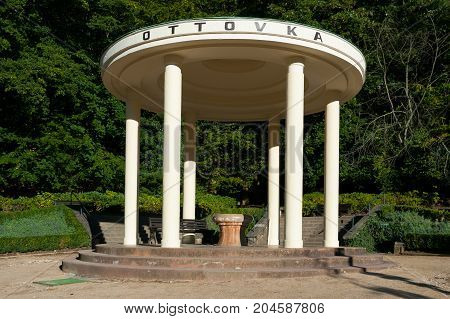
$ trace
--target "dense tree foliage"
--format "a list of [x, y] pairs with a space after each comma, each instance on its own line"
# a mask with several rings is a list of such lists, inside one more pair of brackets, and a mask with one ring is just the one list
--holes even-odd
[[[123, 190], [124, 160], [124, 106], [107, 92], [101, 83], [98, 60], [103, 50], [121, 35], [137, 28], [178, 19], [213, 16], [248, 16], [272, 18], [302, 23], [329, 30], [342, 36], [361, 48], [367, 59], [368, 71], [365, 86], [357, 96], [341, 108], [341, 186], [343, 191], [398, 191], [417, 190], [445, 194], [448, 189], [449, 133], [448, 108], [448, 48], [449, 2], [444, 0], [392, 0], [374, 1], [352, 0], [256, 0], [252, 1], [234, 0], [138, 0], [0, 0], [0, 194], [13, 196], [33, 194], [44, 191], [58, 191]], [[250, 194], [265, 194], [266, 124], [225, 124], [200, 122], [198, 136], [199, 184], [208, 191], [235, 196]], [[161, 192], [162, 140], [162, 120], [160, 115], [143, 112], [141, 184], [144, 191], [154, 193]], [[306, 117], [305, 174], [305, 191], [319, 191], [323, 184], [323, 113]]]

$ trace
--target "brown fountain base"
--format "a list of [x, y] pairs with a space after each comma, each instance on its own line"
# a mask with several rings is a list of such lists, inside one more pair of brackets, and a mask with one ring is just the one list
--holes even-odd
[[216, 223], [220, 228], [220, 235], [218, 245], [225, 247], [237, 247], [241, 246], [240, 235], [241, 227], [245, 217], [241, 214], [215, 214], [214, 219]]
[[253, 247], [239, 247], [235, 248], [211, 246], [184, 246], [178, 249], [146, 246], [137, 246], [109, 245], [97, 245], [96, 251], [80, 251], [77, 259], [64, 260], [62, 264], [62, 271], [76, 274], [81, 276], [107, 279], [156, 280], [162, 281], [185, 280], [234, 280], [258, 278], [277, 278], [335, 274], [354, 272], [360, 272], [391, 267], [393, 264], [383, 260], [383, 255], [369, 254], [362, 248], [308, 248], [296, 249]]

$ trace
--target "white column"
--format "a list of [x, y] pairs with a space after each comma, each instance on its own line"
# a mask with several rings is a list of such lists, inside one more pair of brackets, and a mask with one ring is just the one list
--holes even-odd
[[268, 216], [269, 220], [268, 239], [268, 246], [279, 246], [279, 130], [280, 124], [278, 118], [269, 120], [268, 131], [268, 207]]
[[195, 114], [191, 113], [186, 113], [184, 119], [184, 134], [185, 138], [184, 149], [184, 168], [183, 191], [183, 219], [195, 219], [195, 203], [196, 181], [196, 137], [195, 118]]
[[180, 220], [180, 162], [181, 118], [182, 74], [176, 59], [171, 58], [166, 60], [164, 90], [164, 148], [163, 171], [163, 201], [162, 224], [162, 247], [166, 247], [175, 248], [180, 247], [179, 228]]
[[141, 110], [139, 106], [134, 103], [127, 103], [126, 110], [126, 140], [125, 163], [125, 187], [124, 236], [124, 245], [137, 245], [138, 225], [138, 198], [139, 176], [139, 134], [140, 116]]
[[286, 123], [285, 184], [285, 210], [286, 214], [285, 227], [285, 248], [303, 248], [302, 231], [302, 211], [303, 181], [303, 136], [304, 114], [304, 72], [303, 74], [304, 64], [297, 62], [293, 62], [289, 67], [287, 82], [287, 100]]
[[338, 235], [339, 229], [339, 146], [339, 101], [335, 101], [327, 104], [325, 112], [325, 185], [325, 234], [324, 247], [339, 247]]

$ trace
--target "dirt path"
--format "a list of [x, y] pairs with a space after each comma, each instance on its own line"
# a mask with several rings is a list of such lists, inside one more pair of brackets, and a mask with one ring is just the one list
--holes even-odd
[[32, 283], [37, 280], [64, 278], [71, 277], [58, 269], [62, 259], [76, 257], [74, 253], [57, 254], [5, 256], [0, 258], [0, 298], [188, 298], [448, 298], [450, 290], [450, 256], [385, 256], [396, 263], [400, 267], [364, 274], [346, 274], [338, 276], [324, 276], [288, 279], [263, 279], [233, 282], [130, 282], [95, 280], [82, 283], [53, 287], [48, 287]]

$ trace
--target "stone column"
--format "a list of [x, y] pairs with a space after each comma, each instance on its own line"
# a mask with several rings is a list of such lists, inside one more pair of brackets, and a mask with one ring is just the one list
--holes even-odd
[[173, 56], [169, 56], [166, 60], [164, 86], [164, 148], [163, 171], [163, 201], [162, 224], [162, 238], [161, 247], [177, 248], [180, 247], [179, 229], [180, 219], [180, 165], [181, 119], [182, 87], [182, 73], [180, 67], [180, 58]]
[[185, 138], [184, 149], [184, 168], [183, 191], [183, 219], [190, 219], [195, 220], [195, 203], [196, 181], [196, 137], [195, 118], [195, 114], [191, 113], [186, 113], [184, 119], [184, 134]]
[[289, 66], [287, 81], [287, 99], [286, 122], [285, 186], [285, 215], [286, 213], [285, 248], [303, 248], [302, 231], [302, 211], [303, 181], [303, 137], [304, 115], [304, 64], [299, 62], [293, 62]]
[[278, 118], [269, 120], [268, 131], [268, 203], [268, 216], [269, 220], [268, 239], [268, 246], [279, 246], [279, 133], [280, 123]]
[[325, 112], [325, 158], [324, 162], [325, 168], [325, 184], [324, 188], [325, 196], [325, 234], [324, 247], [339, 247], [338, 235], [339, 229], [339, 146], [339, 101], [335, 101], [327, 104]]
[[125, 194], [124, 227], [124, 245], [137, 245], [138, 225], [138, 199], [139, 177], [139, 130], [141, 109], [136, 103], [128, 102], [126, 108], [126, 139], [125, 162]]

